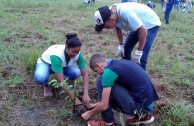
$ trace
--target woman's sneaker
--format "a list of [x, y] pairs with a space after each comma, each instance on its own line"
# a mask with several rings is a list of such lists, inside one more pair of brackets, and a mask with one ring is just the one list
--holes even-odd
[[144, 117], [140, 118], [135, 117], [135, 116], [131, 118], [127, 118], [126, 123], [128, 124], [135, 125], [144, 124], [148, 124], [154, 121], [154, 117], [152, 115], [148, 114], [147, 113]]
[[52, 97], [52, 91], [50, 86], [44, 86], [44, 97]]

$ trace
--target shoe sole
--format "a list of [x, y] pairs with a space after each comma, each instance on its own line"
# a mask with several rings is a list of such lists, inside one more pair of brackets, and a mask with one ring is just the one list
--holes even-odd
[[154, 121], [154, 117], [152, 116], [150, 120], [138, 122], [134, 123], [129, 123], [132, 125], [137, 125], [144, 124], [148, 124]]
[[47, 97], [52, 97], [53, 96], [52, 93], [50, 94], [45, 94], [42, 96]]
[[52, 96], [53, 95], [49, 96], [44, 96], [44, 98], [51, 98]]

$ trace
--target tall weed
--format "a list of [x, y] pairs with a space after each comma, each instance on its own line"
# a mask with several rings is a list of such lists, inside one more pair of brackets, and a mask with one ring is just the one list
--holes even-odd
[[40, 56], [42, 52], [41, 50], [33, 48], [34, 49], [25, 50], [27, 51], [23, 52], [22, 56], [21, 54], [21, 59], [22, 63], [26, 68], [28, 73], [32, 75], [34, 72], [37, 61], [37, 60]]

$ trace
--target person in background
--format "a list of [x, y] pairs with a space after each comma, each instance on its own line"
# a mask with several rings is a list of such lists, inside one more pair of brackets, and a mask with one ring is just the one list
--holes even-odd
[[153, 9], [154, 7], [155, 9], [155, 3], [151, 1], [148, 1], [147, 6]]
[[162, 11], [165, 12], [166, 6], [166, 2], [165, 1], [167, 0], [161, 0], [161, 3]]
[[138, 0], [121, 0], [122, 3], [127, 2], [138, 2]]
[[128, 2], [138, 2], [138, 0], [131, 0]]
[[122, 3], [127, 2], [129, 1], [127, 0], [121, 0]]
[[170, 14], [172, 10], [174, 4], [174, 0], [165, 0], [166, 6], [165, 13], [164, 11], [165, 15], [164, 17], [165, 21], [165, 24], [169, 24], [169, 20]]
[[[99, 98], [99, 102], [87, 105], [91, 110], [87, 111], [81, 115], [83, 119], [88, 120], [88, 125], [89, 126], [115, 126], [112, 108], [118, 110], [121, 112], [131, 116], [127, 118], [126, 123], [135, 125], [144, 124], [148, 124], [154, 121], [154, 117], [150, 113], [151, 110], [153, 110], [154, 104], [155, 101], [160, 100], [158, 96], [151, 80], [147, 74], [140, 66], [133, 62], [128, 60], [122, 59], [118, 60], [106, 58], [103, 54], [96, 54], [91, 57], [90, 62], [90, 68], [99, 75], [96, 84]], [[92, 116], [100, 113], [103, 119], [93, 120], [89, 120]]]
[[[84, 87], [84, 91], [82, 99], [83, 104], [88, 104], [90, 100], [90, 98], [88, 94], [88, 86], [89, 82], [88, 73], [86, 69], [86, 67], [83, 55], [81, 51], [80, 52], [81, 48], [82, 45], [76, 33], [69, 33], [67, 34], [66, 35], [66, 45], [53, 45], [48, 48], [40, 57], [37, 62], [37, 63], [34, 75], [34, 79], [37, 84], [45, 86], [44, 87], [44, 96], [47, 97], [51, 97], [52, 95], [51, 87], [52, 86], [48, 85], [49, 77], [53, 74], [56, 79], [60, 83], [64, 81], [64, 79], [68, 77], [70, 81], [71, 80], [74, 80], [82, 75], [83, 79]], [[60, 95], [60, 92], [65, 90], [72, 99], [74, 99], [74, 96], [73, 96], [69, 93], [62, 87], [57, 88]], [[77, 98], [74, 102], [80, 103]]]
[[94, 5], [95, 4], [95, 0], [83, 0], [83, 5], [87, 6], [90, 5]]
[[184, 10], [185, 14], [191, 13], [190, 12], [191, 1], [190, 0], [186, 0], [185, 3], [185, 9]]
[[[119, 46], [117, 51], [118, 55], [125, 59], [131, 60], [131, 54], [136, 44], [138, 43], [138, 46], [135, 52], [133, 60], [137, 63], [145, 70], [146, 70], [147, 62], [150, 50], [154, 42], [160, 27], [161, 23], [159, 18], [155, 12], [150, 8], [147, 6], [143, 4], [132, 2], [127, 2], [125, 3], [120, 3], [112, 5], [111, 7], [105, 6], [98, 8], [94, 15], [94, 20], [95, 18], [96, 24], [95, 31], [99, 32], [103, 30], [103, 28], [111, 29], [115, 29], [115, 32], [119, 42]], [[129, 31], [129, 33], [124, 42], [123, 38], [122, 31], [123, 30]]]
[[180, 14], [181, 6], [181, 1], [179, 0], [175, 0], [175, 4], [174, 2], [175, 6], [175, 8], [178, 13]]

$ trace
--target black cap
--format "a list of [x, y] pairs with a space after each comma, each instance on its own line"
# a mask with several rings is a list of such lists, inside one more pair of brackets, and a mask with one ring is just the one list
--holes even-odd
[[94, 19], [96, 22], [96, 24], [95, 31], [99, 32], [103, 30], [105, 23], [110, 17], [111, 15], [111, 11], [108, 6], [105, 6], [98, 8], [94, 15]]

